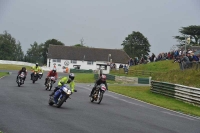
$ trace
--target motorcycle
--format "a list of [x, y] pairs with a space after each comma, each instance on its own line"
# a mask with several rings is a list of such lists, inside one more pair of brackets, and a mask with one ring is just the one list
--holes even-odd
[[103, 98], [103, 97], [104, 92], [105, 94], [106, 88], [105, 84], [101, 84], [97, 86], [92, 95], [90, 99], [91, 102], [96, 101], [97, 101], [98, 104], [100, 104]]
[[39, 80], [38, 79], [38, 73], [35, 71], [34, 71], [32, 79], [32, 82], [34, 85], [35, 81]]
[[46, 86], [46, 90], [47, 90], [51, 91], [52, 87], [55, 82], [55, 77], [51, 76], [53, 77], [50, 77], [48, 78]]
[[17, 82], [19, 88], [24, 82], [25, 73], [23, 71], [18, 77]]
[[[56, 104], [56, 107], [59, 108], [61, 107], [64, 102], [67, 102], [65, 101], [69, 98], [71, 97], [69, 97], [72, 93], [68, 86], [67, 85], [63, 85], [60, 89], [55, 92], [56, 93], [58, 91], [62, 92], [61, 93], [59, 97], [56, 97], [55, 93], [53, 96], [50, 96], [49, 103], [50, 107], [51, 106], [54, 104]], [[57, 103], [55, 103], [55, 100], [57, 100]]]
[[41, 72], [39, 73], [38, 74], [38, 78], [41, 79], [43, 75], [43, 73]]

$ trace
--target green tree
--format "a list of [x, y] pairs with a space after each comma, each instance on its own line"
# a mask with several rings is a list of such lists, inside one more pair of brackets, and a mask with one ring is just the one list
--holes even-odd
[[88, 47], [81, 44], [75, 44], [74, 47]]
[[32, 43], [34, 44], [30, 44], [31, 48], [28, 49], [26, 55], [25, 56], [25, 60], [29, 62], [36, 63], [36, 62], [40, 64], [40, 65], [43, 64], [43, 55], [42, 57], [43, 47], [42, 48], [43, 44], [38, 45], [38, 43], [36, 42]]
[[131, 35], [130, 33], [125, 39], [121, 45], [123, 46], [123, 49], [130, 57], [135, 58], [133, 57], [137, 57], [141, 58], [139, 57], [150, 55], [148, 54], [150, 51], [150, 47], [151, 45], [149, 43], [147, 38], [143, 36], [143, 34], [139, 32], [133, 31]]
[[19, 40], [17, 44], [15, 38], [12, 37], [11, 34], [10, 34], [6, 31], [5, 30], [3, 34], [0, 34], [0, 59], [5, 60], [13, 60], [22, 61], [23, 59], [24, 54], [22, 50], [20, 42], [19, 43]]
[[199, 46], [200, 44], [199, 45], [200, 37], [200, 24], [199, 26], [195, 25], [190, 25], [192, 26], [185, 27], [181, 27], [181, 29], [179, 29], [179, 31], [181, 34], [181, 36], [174, 36], [174, 40], [175, 39], [181, 44], [177, 46], [181, 46], [185, 45], [185, 37], [187, 36], [191, 38], [191, 40], [190, 44], [196, 46], [194, 45]]

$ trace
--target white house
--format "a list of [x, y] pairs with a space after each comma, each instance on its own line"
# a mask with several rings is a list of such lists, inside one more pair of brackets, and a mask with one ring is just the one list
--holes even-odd
[[66, 66], [70, 69], [78, 68], [79, 69], [89, 70], [90, 69], [95, 71], [96, 70], [102, 69], [104, 74], [109, 73], [110, 69], [109, 62], [112, 62], [116, 64], [116, 68], [119, 68], [120, 63], [121, 64], [127, 64], [127, 63], [130, 58], [126, 53], [125, 51], [118, 49], [107, 49], [97, 48], [81, 47], [69, 46], [53, 45], [49, 45], [47, 60], [47, 67], [52, 68], [53, 68], [55, 64], [57, 71], [62, 72], [66, 70]]

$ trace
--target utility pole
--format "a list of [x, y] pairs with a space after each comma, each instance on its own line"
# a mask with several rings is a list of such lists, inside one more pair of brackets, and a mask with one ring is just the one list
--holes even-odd
[[80, 41], [82, 43], [80, 43], [83, 47], [84, 43], [83, 44], [84, 40], [83, 37]]

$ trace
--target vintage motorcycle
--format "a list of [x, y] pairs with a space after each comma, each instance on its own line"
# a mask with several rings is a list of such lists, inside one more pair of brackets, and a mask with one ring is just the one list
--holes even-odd
[[22, 84], [24, 84], [24, 80], [25, 74], [23, 71], [18, 77], [17, 82], [19, 88]]
[[[56, 104], [56, 107], [59, 108], [61, 107], [64, 102], [66, 102], [67, 99], [71, 97], [69, 96], [73, 93], [72, 92], [68, 86], [67, 85], [63, 85], [60, 89], [56, 91], [53, 96], [50, 96], [49, 103], [50, 107], [51, 106], [54, 104]], [[59, 90], [61, 94], [59, 96], [55, 95], [57, 93], [59, 93]]]
[[41, 72], [38, 73], [38, 78], [41, 79], [43, 75], [43, 73]]
[[34, 71], [32, 79], [32, 82], [34, 85], [35, 81], [37, 81], [39, 77], [37, 72], [35, 71]]
[[53, 77], [49, 77], [46, 84], [46, 90], [52, 91], [50, 90], [52, 89], [54, 82], [55, 84], [55, 77], [51, 76]]
[[104, 94], [107, 88], [106, 88], [105, 84], [101, 84], [97, 86], [94, 91], [90, 99], [91, 102], [96, 101], [97, 101], [98, 104], [100, 104], [103, 98], [103, 94]]

